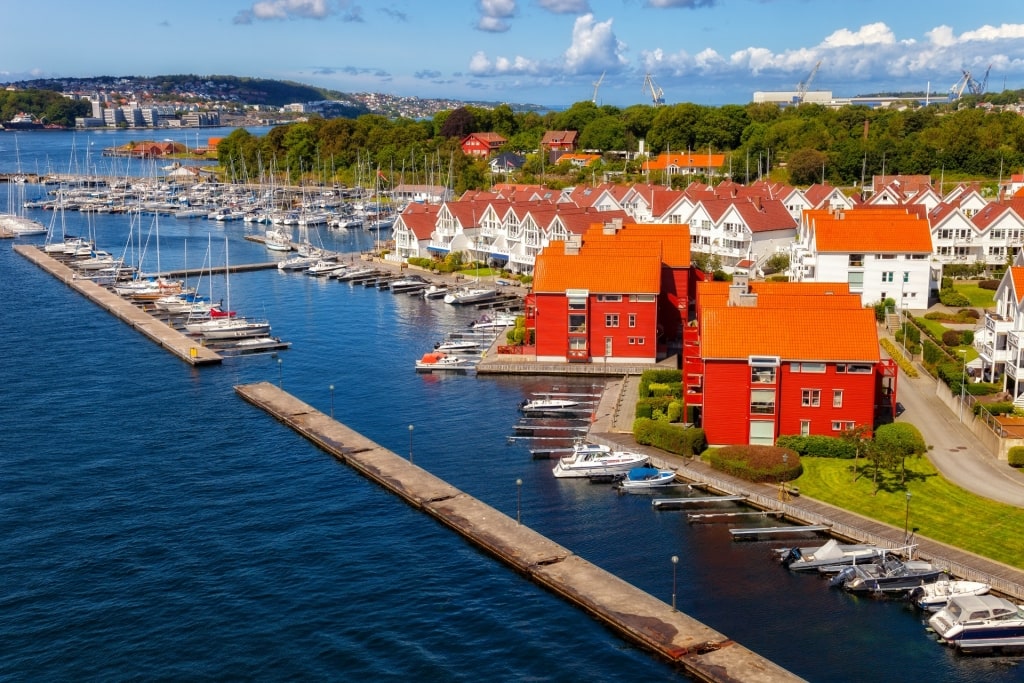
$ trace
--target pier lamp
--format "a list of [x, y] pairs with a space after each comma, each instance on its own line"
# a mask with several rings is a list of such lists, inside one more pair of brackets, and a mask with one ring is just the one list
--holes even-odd
[[521, 488], [523, 483], [521, 478], [516, 478], [517, 494], [517, 524], [521, 524]]
[[[785, 480], [780, 477], [779, 484], [779, 490], [778, 499], [783, 502], [788, 500], [788, 493], [786, 489]], [[784, 470], [783, 475], [784, 476], [787, 470], [788, 458], [788, 453], [782, 453], [782, 461]]]
[[408, 425], [409, 439], [409, 458], [411, 464], [413, 461], [413, 437], [414, 427], [413, 423]]
[[279, 357], [277, 361], [279, 372], [279, 389], [283, 389], [283, 360]]
[[335, 388], [333, 384], [329, 385], [330, 397], [330, 415], [333, 420], [334, 418], [334, 388]]
[[957, 352], [961, 354], [962, 370], [961, 384], [960, 401], [959, 419], [962, 424], [963, 421], [963, 411], [965, 399], [966, 368], [966, 357], [967, 349], [958, 349]]
[[905, 495], [906, 504], [905, 511], [904, 539], [904, 543], [907, 544], [909, 539], [908, 533], [909, 525], [909, 507], [912, 495], [908, 490]]
[[677, 570], [679, 559], [677, 555], [673, 555], [671, 558], [673, 573], [672, 598], [671, 603], [673, 612], [677, 611], [676, 603], [677, 591]]

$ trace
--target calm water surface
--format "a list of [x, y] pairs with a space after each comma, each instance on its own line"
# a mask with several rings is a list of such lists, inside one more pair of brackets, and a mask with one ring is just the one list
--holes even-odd
[[[904, 681], [1015, 681], [1024, 678], [1016, 659], [959, 657], [934, 642], [922, 627], [921, 616], [903, 604], [853, 598], [812, 577], [792, 575], [771, 561], [767, 543], [733, 543], [725, 525], [689, 525], [680, 511], [655, 512], [647, 496], [618, 496], [607, 487], [552, 478], [550, 461], [533, 461], [524, 444], [508, 444], [520, 400], [532, 391], [561, 387], [589, 391], [590, 381], [423, 376], [413, 372], [413, 361], [450, 331], [463, 328], [474, 314], [439, 303], [272, 270], [231, 277], [232, 308], [270, 318], [274, 333], [294, 343], [285, 354], [232, 359], [219, 368], [191, 369], [12, 252], [8, 243], [0, 245], [0, 298], [7, 306], [0, 323], [5, 346], [0, 369], [3, 427], [0, 431], [0, 678], [13, 680], [158, 679], [678, 680], [679, 673], [620, 640], [582, 613], [523, 579], [234, 396], [234, 384], [273, 381], [327, 413], [333, 407], [338, 419], [401, 455], [412, 449], [416, 463], [509, 515], [516, 514], [516, 479], [521, 477], [523, 522], [667, 602], [672, 591], [671, 555], [679, 555], [677, 599], [680, 609], [811, 681], [876, 681], [899, 671]], [[200, 264], [210, 242], [215, 260], [222, 259], [226, 234], [232, 263], [271, 260], [263, 247], [244, 240], [245, 225], [159, 220], [162, 265]], [[103, 247], [117, 252], [126, 242], [129, 220], [105, 215], [92, 226]], [[360, 232], [342, 236], [323, 234], [328, 246], [355, 252], [373, 239]], [[90, 229], [81, 214], [67, 214], [71, 233]], [[34, 135], [18, 135], [23, 152]]]

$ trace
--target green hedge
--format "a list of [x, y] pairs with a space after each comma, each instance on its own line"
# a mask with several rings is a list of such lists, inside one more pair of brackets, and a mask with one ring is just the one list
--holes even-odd
[[671, 396], [662, 396], [660, 397], [649, 397], [639, 399], [636, 404], [635, 415], [636, 418], [643, 418], [652, 419], [655, 411], [660, 411], [667, 414], [669, 405], [675, 401], [675, 398]]
[[789, 449], [801, 456], [828, 457], [846, 459], [852, 459], [856, 457], [856, 449], [854, 444], [841, 438], [822, 435], [781, 435], [776, 440], [776, 447]]
[[965, 387], [966, 393], [973, 396], [980, 396], [991, 395], [1002, 391], [1002, 385], [997, 383], [975, 382], [968, 382]]
[[650, 384], [677, 384], [681, 386], [682, 378], [682, 374], [681, 370], [666, 369], [664, 370], [648, 370], [643, 372], [640, 379], [638, 391], [639, 398], [646, 398], [652, 396]]
[[1008, 454], [1008, 464], [1013, 467], [1024, 467], [1024, 446], [1014, 446], [1009, 449]]
[[996, 402], [994, 403], [975, 403], [972, 408], [973, 414], [978, 415], [984, 410], [994, 415], [1007, 415], [1015, 412], [1015, 405], [1011, 402]]
[[930, 340], [926, 339], [923, 344], [923, 358], [926, 364], [930, 365], [934, 365], [940, 361], [944, 356], [939, 346]]
[[638, 417], [633, 424], [633, 434], [637, 443], [656, 447], [667, 452], [685, 456], [692, 456], [701, 454], [707, 447], [707, 441], [703, 429], [691, 427], [687, 428], [661, 421]]
[[966, 296], [953, 289], [944, 289], [940, 291], [939, 296], [940, 302], [944, 305], [952, 307], [956, 307], [971, 306], [971, 301]]
[[772, 446], [742, 445], [718, 448], [708, 454], [708, 460], [712, 467], [729, 474], [753, 482], [776, 482], [789, 481], [797, 478], [803, 473], [799, 455], [791, 449]]

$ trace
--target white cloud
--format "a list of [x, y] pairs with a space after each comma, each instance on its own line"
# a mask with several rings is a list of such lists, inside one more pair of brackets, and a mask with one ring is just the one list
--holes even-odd
[[317, 19], [323, 19], [334, 13], [334, 10], [326, 0], [261, 0], [252, 5], [249, 9], [240, 11], [233, 20], [235, 24], [247, 24], [255, 20], [265, 21], [270, 20], [302, 19], [308, 18]]
[[470, 58], [469, 71], [473, 76], [498, 76], [536, 74], [541, 71], [539, 63], [520, 56], [514, 58], [498, 57], [492, 61], [484, 52], [478, 51]]
[[1012, 40], [1017, 40], [1024, 39], [1024, 24], [1004, 24], [997, 27], [986, 25], [973, 31], [968, 31], [962, 34], [960, 38], [962, 42], [979, 41]]
[[509, 30], [510, 25], [508, 20], [515, 16], [517, 8], [516, 0], [478, 0], [480, 15], [476, 25], [477, 29], [487, 32], [504, 32]]
[[602, 22], [595, 22], [593, 14], [587, 14], [577, 18], [574, 24], [571, 46], [564, 52], [565, 70], [574, 73], [585, 73], [611, 67], [621, 67], [628, 63], [623, 54], [627, 46], [617, 39], [612, 30], [612, 19]]
[[844, 28], [836, 31], [825, 39], [820, 45], [824, 48], [837, 48], [870, 45], [890, 45], [896, 42], [894, 35], [887, 25], [881, 22], [877, 22], [860, 27], [858, 31], [854, 32]]

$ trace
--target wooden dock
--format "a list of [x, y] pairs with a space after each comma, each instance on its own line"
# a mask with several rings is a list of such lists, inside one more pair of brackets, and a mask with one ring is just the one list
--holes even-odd
[[734, 540], [744, 540], [762, 537], [775, 537], [781, 535], [789, 535], [799, 533], [829, 531], [831, 526], [822, 524], [820, 525], [799, 525], [768, 527], [748, 528], [731, 528], [729, 531]]
[[718, 502], [738, 502], [746, 500], [744, 496], [736, 495], [722, 495], [718, 496], [684, 497], [662, 498], [657, 498], [652, 501], [652, 506], [657, 509], [677, 509], [695, 505]]
[[14, 246], [14, 250], [50, 274], [181, 359], [193, 365], [208, 365], [222, 362], [222, 356], [142, 310], [130, 302], [89, 279], [80, 277], [74, 270], [48, 255], [35, 245], [20, 244]]
[[236, 386], [236, 392], [245, 400], [270, 414], [333, 456], [516, 570], [582, 609], [626, 639], [680, 667], [688, 675], [700, 681], [744, 681], [750, 683], [772, 683], [802, 679], [686, 615], [672, 609], [670, 605], [577, 556], [509, 516], [473, 498], [402, 457], [386, 449], [278, 388], [270, 382]]

